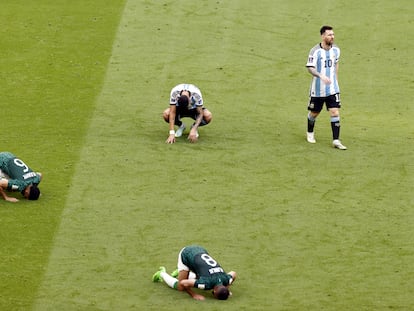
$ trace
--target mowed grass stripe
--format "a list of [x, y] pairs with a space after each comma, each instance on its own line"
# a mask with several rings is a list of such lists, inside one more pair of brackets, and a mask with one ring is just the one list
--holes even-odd
[[[163, 4], [149, 5], [128, 1], [119, 28], [102, 93], [99, 97], [69, 195], [46, 274], [34, 306], [34, 310], [81, 309], [92, 309], [119, 310], [136, 309], [138, 304], [146, 303], [147, 308], [153, 304], [148, 294], [139, 288], [150, 285], [150, 271], [158, 266], [154, 262], [155, 254], [149, 255], [148, 251], [160, 252], [156, 248], [159, 238], [168, 232], [170, 237], [164, 241], [173, 260], [176, 256], [175, 252], [184, 242], [177, 239], [177, 243], [172, 243], [183, 234], [175, 230], [177, 218], [176, 210], [164, 210], [165, 206], [175, 201], [168, 179], [183, 172], [178, 166], [169, 173], [164, 168], [169, 156], [175, 157], [192, 148], [199, 156], [203, 152], [201, 143], [197, 146], [190, 146], [182, 141], [172, 150], [164, 144], [166, 130], [160, 132], [161, 112], [168, 103], [168, 91], [177, 78], [168, 72], [178, 72], [175, 66], [188, 64], [186, 58], [178, 57], [182, 51], [175, 41], [153, 36], [159, 26], [168, 35], [169, 22], [178, 21], [173, 30], [177, 34], [180, 28], [187, 23], [185, 17], [189, 12], [177, 12], [173, 6], [163, 8]], [[160, 8], [164, 9], [163, 16], [174, 15], [167, 22], [160, 18], [154, 23], [153, 19]], [[172, 222], [159, 223], [158, 218], [166, 212]], [[184, 295], [178, 295], [189, 303], [193, 303]], [[182, 80], [189, 76], [182, 71]], [[214, 8], [206, 8], [213, 14]], [[168, 198], [164, 203], [161, 198]], [[194, 51], [188, 50], [191, 56]]]
[[[128, 53], [128, 20], [135, 16], [135, 11], [131, 9], [131, 0], [126, 6], [113, 47], [113, 51], [102, 92], [98, 99], [73, 180], [58, 232], [55, 237], [54, 245], [44, 279], [40, 287], [33, 310], [75, 310], [92, 309], [125, 310], [129, 304], [128, 297], [134, 296], [129, 292], [134, 286], [134, 263], [125, 263], [125, 257], [131, 249], [131, 242], [135, 237], [129, 228], [134, 220], [130, 218], [130, 211], [136, 202], [132, 202], [127, 206], [117, 203], [126, 194], [132, 192], [135, 185], [127, 184], [123, 180], [131, 180], [134, 174], [131, 148], [136, 144], [135, 130], [130, 130], [134, 125], [135, 106], [124, 100], [122, 82], [128, 79], [124, 66], [124, 59], [131, 59], [122, 53]], [[119, 283], [119, 279], [125, 280]]]

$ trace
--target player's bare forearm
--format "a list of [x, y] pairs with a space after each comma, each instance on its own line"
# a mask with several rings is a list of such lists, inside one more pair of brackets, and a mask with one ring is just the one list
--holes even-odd
[[179, 274], [179, 280], [178, 289], [182, 291], [184, 290], [188, 292], [192, 292], [191, 289], [194, 285], [196, 280], [194, 279], [181, 279]]
[[227, 274], [231, 275], [233, 280], [232, 283], [236, 280], [237, 274], [235, 271], [231, 271]]
[[171, 144], [175, 143], [175, 133], [174, 129], [176, 113], [176, 106], [172, 105], [170, 105], [169, 116], [169, 135], [166, 141], [166, 143]]
[[7, 196], [2, 187], [0, 187], [0, 194], [4, 200], [7, 200]]
[[326, 84], [330, 84], [331, 82], [330, 78], [323, 74], [318, 72], [315, 67], [307, 67], [309, 73], [314, 76], [314, 77], [319, 78]]
[[192, 127], [191, 128], [188, 138], [188, 140], [192, 143], [196, 143], [198, 139], [197, 134], [197, 130], [202, 121], [204, 116], [202, 107], [197, 107], [197, 117]]
[[170, 130], [174, 130], [175, 121], [176, 113], [176, 106], [172, 105], [170, 105], [169, 120]]
[[203, 295], [196, 293], [189, 288], [184, 289], [186, 290], [186, 291], [193, 299], [198, 300], [203, 300], [206, 298]]
[[317, 71], [315, 67], [307, 67], [308, 72], [315, 77], [320, 78], [321, 76], [319, 72]]
[[203, 115], [204, 116], [202, 107], [197, 107], [197, 113], [198, 115], [194, 123], [194, 124], [193, 128], [197, 129], [201, 123], [203, 119]]
[[8, 179], [0, 177], [0, 187], [3, 189], [1, 190], [7, 189], [8, 185]]
[[17, 199], [13, 197], [9, 197], [5, 192], [1, 186], [0, 189], [0, 194], [5, 201], [12, 202], [18, 202], [18, 199]]
[[[206, 298], [202, 295], [198, 294], [194, 292], [191, 288], [194, 287], [195, 281], [195, 279], [180, 279], [180, 275], [179, 274], [179, 279], [178, 290], [182, 291], [186, 291], [193, 299], [199, 300], [203, 300]], [[188, 272], [187, 275], [188, 277]]]
[[35, 173], [39, 176], [40, 180], [41, 181], [43, 177], [43, 174], [39, 172], [37, 172]]

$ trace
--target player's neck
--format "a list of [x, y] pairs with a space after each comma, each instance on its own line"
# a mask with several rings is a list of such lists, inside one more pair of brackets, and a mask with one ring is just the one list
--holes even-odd
[[329, 50], [333, 47], [332, 46], [331, 44], [326, 44], [325, 42], [321, 42], [320, 45], [324, 50]]

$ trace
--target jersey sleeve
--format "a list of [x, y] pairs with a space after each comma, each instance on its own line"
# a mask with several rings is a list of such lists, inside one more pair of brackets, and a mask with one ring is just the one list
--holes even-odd
[[306, 65], [306, 67], [317, 67], [318, 56], [319, 45], [315, 45], [309, 52], [308, 59]]
[[306, 65], [306, 67], [316, 67], [317, 58], [316, 58], [314, 54], [309, 54], [308, 59]]
[[233, 281], [233, 276], [231, 274], [227, 274], [228, 280], [227, 279], [227, 284], [225, 285], [231, 285]]
[[178, 100], [180, 91], [178, 90], [172, 90], [170, 96], [170, 105], [176, 105]]
[[27, 185], [23, 182], [19, 180], [11, 179], [7, 181], [9, 182], [8, 183], [7, 190], [10, 191], [19, 191], [19, 192], [23, 191], [26, 187]]
[[206, 284], [204, 283], [200, 280], [196, 280], [194, 284], [194, 288], [199, 288], [197, 289], [205, 290], [209, 288], [206, 288]]
[[340, 51], [339, 47], [335, 45], [334, 47], [335, 59], [335, 64], [339, 62], [340, 56]]
[[198, 107], [203, 106], [203, 99], [201, 95], [202, 94], [197, 93], [193, 93], [195, 94], [192, 94], [192, 101], [194, 105]]

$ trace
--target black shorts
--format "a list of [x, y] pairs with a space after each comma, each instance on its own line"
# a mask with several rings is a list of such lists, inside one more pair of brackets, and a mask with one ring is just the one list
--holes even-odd
[[[184, 117], [188, 117], [193, 119], [196, 120], [198, 116], [197, 109], [191, 109], [181, 108], [177, 107], [176, 114], [176, 119], [179, 120]], [[206, 107], [201, 108], [204, 110], [205, 108]]]
[[326, 104], [326, 108], [327, 110], [331, 108], [341, 108], [340, 95], [339, 93], [325, 97], [310, 97], [310, 100], [308, 106], [308, 110], [312, 111], [313, 112], [320, 112], [322, 109], [325, 102]]

